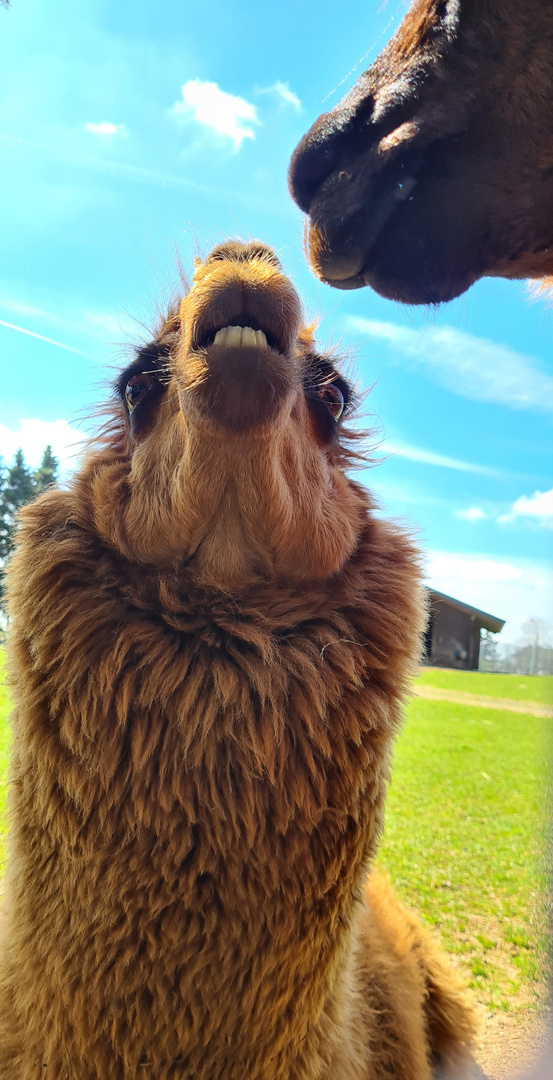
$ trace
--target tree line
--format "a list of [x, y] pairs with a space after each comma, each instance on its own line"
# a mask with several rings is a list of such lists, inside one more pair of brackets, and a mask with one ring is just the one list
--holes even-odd
[[0, 462], [0, 612], [4, 611], [5, 593], [5, 572], [7, 560], [14, 546], [17, 515], [21, 507], [51, 486], [57, 484], [59, 463], [52, 451], [52, 447], [48, 444], [44, 451], [40, 465], [35, 471], [27, 468], [22, 449], [17, 450], [13, 465], [9, 467]]

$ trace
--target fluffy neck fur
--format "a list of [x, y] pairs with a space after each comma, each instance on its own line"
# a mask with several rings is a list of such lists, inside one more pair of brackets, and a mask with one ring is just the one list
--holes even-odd
[[[340, 1018], [351, 1006], [346, 957], [366, 869], [380, 830], [391, 740], [399, 721], [399, 705], [416, 652], [421, 613], [413, 581], [413, 552], [400, 534], [365, 516], [357, 546], [339, 574], [308, 585], [253, 583], [229, 597], [195, 585], [187, 568], [137, 572], [136, 564], [114, 552], [83, 519], [84, 491], [89, 488], [88, 523], [96, 502], [93, 477], [80, 477], [72, 493], [53, 492], [25, 511], [22, 545], [12, 570], [12, 668], [18, 707], [15, 778], [17, 877], [11, 877], [12, 911], [36, 934], [28, 983], [34, 987], [33, 1037], [25, 1036], [24, 1062], [40, 1057], [61, 1077], [66, 1053], [84, 1063], [79, 1078], [134, 1077], [139, 1067], [155, 1080], [176, 1076], [179, 1060], [196, 1078], [321, 1078], [344, 1038]], [[348, 1049], [344, 1076], [361, 1077]], [[122, 1055], [108, 1073], [105, 1053]], [[36, 836], [31, 850], [24, 840], [28, 829]], [[23, 1002], [20, 985], [15, 998], [19, 1015]], [[50, 978], [37, 994], [46, 967]]]
[[357, 488], [349, 483], [335, 461], [321, 453], [310, 431], [311, 421], [298, 395], [278, 423], [244, 435], [228, 433], [200, 415], [185, 419], [173, 399], [161, 406], [165, 411], [163, 440], [154, 433], [137, 446], [131, 461], [116, 455], [91, 459], [86, 475], [90, 480], [89, 504], [94, 522], [101, 535], [129, 557], [148, 564], [174, 566], [190, 560], [195, 581], [228, 591], [257, 579], [275, 576], [298, 581], [331, 574], [339, 569], [356, 544], [364, 504]]

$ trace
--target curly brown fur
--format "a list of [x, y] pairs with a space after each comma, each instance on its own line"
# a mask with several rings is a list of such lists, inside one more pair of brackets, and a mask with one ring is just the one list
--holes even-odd
[[[25, 510], [11, 573], [11, 675], [15, 699], [11, 803], [12, 823], [0, 999], [0, 1077], [4, 1080], [124, 1080], [192, 1077], [196, 1080], [381, 1080], [394, 1068], [402, 1080], [428, 1080], [432, 1055], [457, 1050], [470, 1034], [468, 1015], [445, 967], [410, 916], [365, 877], [381, 830], [390, 751], [415, 663], [423, 619], [417, 554], [403, 533], [374, 517], [370, 497], [346, 475], [345, 435], [333, 415], [340, 392], [348, 410], [350, 388], [302, 328], [299, 301], [271, 252], [257, 245], [226, 244], [197, 267], [192, 290], [120, 381], [113, 420], [66, 491], [50, 491]], [[258, 322], [274, 340], [268, 349], [216, 346], [212, 334], [231, 321]], [[139, 401], [129, 416], [124, 395]]]

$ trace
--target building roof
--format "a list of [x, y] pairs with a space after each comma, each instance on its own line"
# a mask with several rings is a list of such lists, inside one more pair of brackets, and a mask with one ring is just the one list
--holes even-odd
[[442, 593], [430, 587], [426, 587], [432, 601], [433, 599], [447, 604], [469, 615], [480, 622], [485, 629], [491, 632], [496, 633], [500, 632], [506, 621], [465, 603], [457, 599]]

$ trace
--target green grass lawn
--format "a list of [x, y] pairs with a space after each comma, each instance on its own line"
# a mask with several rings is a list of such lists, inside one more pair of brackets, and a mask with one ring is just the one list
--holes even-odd
[[428, 667], [423, 669], [416, 682], [417, 684], [434, 686], [443, 689], [465, 692], [498, 698], [507, 698], [523, 701], [529, 701], [553, 706], [553, 676], [532, 676], [493, 674], [475, 671], [460, 671]]
[[[418, 698], [409, 705], [407, 722], [395, 748], [392, 782], [387, 806], [385, 834], [378, 861], [387, 869], [400, 895], [430, 923], [485, 1006], [521, 1014], [537, 1007], [544, 993], [543, 969], [545, 950], [544, 914], [547, 874], [544, 838], [547, 815], [548, 768], [553, 721], [519, 713]], [[499, 697], [546, 701], [551, 680], [427, 669], [420, 678], [423, 683]], [[2, 818], [8, 753], [7, 694], [0, 677], [0, 868], [6, 821]]]
[[[400, 895], [436, 927], [447, 950], [456, 955], [458, 965], [487, 1008], [519, 1011], [537, 1007], [544, 993], [545, 931], [545, 901], [548, 873], [544, 838], [549, 818], [551, 720], [493, 709], [419, 699], [411, 702], [405, 727], [396, 745], [384, 836], [378, 860], [387, 869]], [[490, 696], [497, 697], [501, 691], [490, 684]], [[506, 677], [489, 675], [487, 681]], [[458, 689], [457, 673], [451, 673]]]

